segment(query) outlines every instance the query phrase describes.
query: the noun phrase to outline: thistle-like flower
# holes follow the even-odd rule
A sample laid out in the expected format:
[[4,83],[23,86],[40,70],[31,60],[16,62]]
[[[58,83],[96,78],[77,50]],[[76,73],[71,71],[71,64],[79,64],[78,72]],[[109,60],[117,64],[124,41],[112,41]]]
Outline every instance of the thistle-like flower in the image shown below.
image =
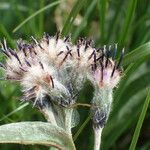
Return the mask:
[[117,48],[117,44],[112,52],[111,47],[107,48],[106,47],[98,49],[92,47],[92,41],[80,38],[75,45],[71,44],[70,37],[61,38],[59,32],[53,37],[51,37],[47,34],[44,35],[42,39],[38,41],[33,37],[31,37],[32,41],[30,44],[28,44],[21,40],[17,42],[17,50],[13,50],[7,46],[5,39],[2,45],[2,52],[8,57],[5,64],[0,63],[0,67],[5,68],[5,78],[8,80],[18,81],[21,84],[23,93],[23,101],[28,101],[32,102],[34,106],[38,107],[45,116],[48,121],[55,125],[64,128],[71,135],[71,125],[73,110],[74,109],[70,107],[76,102],[77,96],[84,84],[85,80],[90,80],[93,85],[95,90],[91,110],[92,114],[93,126],[95,133],[96,140],[95,145],[95,150],[98,150],[100,145],[99,141],[100,141],[101,132],[108,118],[110,111],[112,103],[112,95],[113,89],[118,83],[121,77],[121,69],[119,68],[123,55],[123,51],[122,51],[120,59],[117,64],[114,60]]
[[32,102],[34,106],[38,107],[45,116],[49,122],[62,127],[66,129],[70,134],[71,130],[71,119],[73,111],[73,108],[66,108],[69,107],[76,102],[77,96],[79,92],[82,88],[87,73],[93,63],[93,61],[95,58],[95,49],[90,46],[92,42],[84,39],[83,38],[79,39],[76,45],[73,45],[70,41],[70,37],[61,38],[59,32],[53,37],[51,37],[47,34],[44,35],[42,39],[38,41],[33,37],[31,36],[32,42],[28,44],[21,40],[17,42],[17,50],[13,50],[7,46],[5,39],[2,45],[2,51],[7,57],[5,65],[1,64],[1,65],[5,70],[5,78],[8,80],[18,81],[22,85],[23,96],[22,100]]
[[115,51],[111,50],[111,46],[107,49],[105,45],[104,48],[97,50],[100,51],[100,55],[97,59],[96,58],[97,62],[93,71],[90,75],[89,77],[93,84],[95,88],[94,97],[93,96],[92,106],[91,110],[93,115],[93,125],[95,136],[95,150],[98,150],[100,146],[100,142],[101,134],[102,130],[108,119],[110,111],[111,111],[112,103],[113,98],[112,98],[114,86],[115,88],[119,82],[121,78],[122,70],[120,69],[120,65],[123,58],[124,52],[124,48],[122,51],[120,58],[118,62],[115,62],[115,57],[117,49],[117,45],[115,45],[114,50]]

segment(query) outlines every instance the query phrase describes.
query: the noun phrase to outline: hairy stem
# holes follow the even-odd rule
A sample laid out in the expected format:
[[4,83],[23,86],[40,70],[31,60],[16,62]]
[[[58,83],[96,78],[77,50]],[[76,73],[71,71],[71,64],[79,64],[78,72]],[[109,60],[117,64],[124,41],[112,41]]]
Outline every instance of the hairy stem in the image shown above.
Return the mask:
[[93,113],[93,121],[94,137],[94,150],[99,150],[100,148],[101,138],[101,134],[104,127],[107,121],[111,110],[112,102],[112,89],[101,89],[96,91],[94,96],[92,109]]
[[51,123],[52,124],[57,126],[57,124],[53,111],[50,107],[47,107],[41,110],[41,111],[45,117],[47,121]]
[[100,150],[101,139],[101,135],[103,128],[94,128],[94,150]]
[[72,117],[73,109],[71,108],[66,108],[65,111],[65,129],[68,134],[72,135],[71,131],[71,127]]

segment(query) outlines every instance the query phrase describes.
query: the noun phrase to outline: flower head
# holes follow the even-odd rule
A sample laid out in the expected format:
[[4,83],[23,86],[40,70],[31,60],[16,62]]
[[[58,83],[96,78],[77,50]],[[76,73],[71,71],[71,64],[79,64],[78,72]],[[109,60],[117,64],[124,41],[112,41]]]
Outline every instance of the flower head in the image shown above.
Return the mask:
[[[116,87],[120,80],[122,71],[121,72],[120,65],[123,57],[124,51],[124,49],[122,52],[119,60],[117,64],[114,59],[117,47],[116,45],[115,48],[114,52],[111,50],[106,49],[106,47],[105,45],[103,50],[102,48],[101,51],[99,58],[97,58],[97,62],[98,61],[95,65],[95,67],[93,71],[93,82],[95,82],[95,86],[98,86],[100,88],[112,88]],[[112,51],[112,55],[111,53]]]
[[7,57],[5,64],[0,63],[0,67],[5,68],[5,78],[9,80],[17,81],[21,83],[23,94],[23,101],[32,101],[33,106],[37,106],[44,115],[48,121],[57,126],[61,127],[66,130],[67,133],[71,134],[71,130],[73,117],[73,108],[68,107],[76,102],[78,94],[82,88],[86,79],[90,80],[93,85],[95,90],[91,106],[92,117],[93,123],[94,132],[98,142],[100,141],[98,137],[100,137],[102,129],[106,123],[111,109],[112,103],[112,96],[113,88],[117,86],[121,78],[121,72],[120,65],[123,57],[124,49],[122,52],[120,58],[118,62],[115,61],[115,57],[117,48],[117,45],[111,49],[111,46],[97,49],[92,46],[92,40],[87,40],[83,38],[79,39],[76,44],[72,44],[69,36],[62,38],[58,32],[56,35],[52,37],[45,33],[41,40],[37,40],[33,37],[31,37],[32,41],[31,43],[27,43],[23,41],[18,41],[16,50],[12,50],[11,48],[7,47],[5,39],[2,45],[2,51]]
[[[36,103],[39,99],[42,104],[42,98],[46,95],[50,95],[52,99],[56,101],[61,97],[70,97],[70,93],[66,86],[67,83],[63,80],[64,76],[62,79],[63,73],[64,72],[60,70],[64,70],[60,67],[61,61],[61,60],[58,55],[62,49],[64,49],[65,42],[61,44],[59,41],[56,45],[56,37],[52,37],[52,38],[43,36],[45,37],[39,42],[32,37],[33,41],[33,43],[29,44],[27,44],[22,41],[18,42],[18,48],[16,51],[11,49],[7,47],[6,42],[5,40],[3,44],[2,45],[3,53],[7,56],[7,60],[5,65],[5,69],[6,79],[11,80],[19,81],[22,86],[22,90],[24,94],[24,100],[29,100],[34,99],[34,106]],[[54,40],[55,38],[55,43],[51,44]],[[46,43],[46,39],[50,41],[47,41]],[[51,47],[49,45],[50,43]]]
[[106,50],[106,46],[103,48],[97,49],[92,47],[92,41],[81,38],[78,40],[76,45],[72,44],[69,36],[62,39],[58,32],[54,37],[50,37],[48,34],[44,34],[43,38],[38,41],[33,37],[31,37],[33,42],[29,44],[26,43],[21,40],[17,42],[18,47],[16,51],[8,48],[5,40],[2,46],[3,52],[8,58],[5,65],[6,73],[6,79],[18,81],[22,84],[25,99],[30,99],[35,98],[36,102],[40,95],[50,94],[52,98],[58,99],[53,95],[59,95],[60,97],[63,95],[70,95],[74,96],[82,87],[85,79],[88,78],[96,87],[101,88],[107,87],[110,88],[114,88],[120,80],[120,76],[121,72],[119,68],[120,63],[122,59],[123,53],[122,53],[118,64],[114,61],[114,57],[116,52],[117,46],[116,46],[112,57],[110,54],[111,50]]
[[[93,124],[94,128],[103,128],[107,121],[111,110],[112,104],[112,96],[114,87],[116,87],[120,80],[121,79],[122,71],[120,68],[120,65],[123,58],[124,53],[124,49],[122,50],[119,61],[117,62],[115,61],[115,57],[117,49],[117,45],[116,44],[114,50],[111,50],[111,46],[108,48],[105,46],[97,51],[97,55],[99,55],[99,57],[95,60],[97,60],[95,64],[94,68],[91,73],[90,72],[89,78],[93,84],[95,88],[95,90],[92,103],[92,109],[91,109],[93,116]],[[99,50],[101,52],[98,54]]]

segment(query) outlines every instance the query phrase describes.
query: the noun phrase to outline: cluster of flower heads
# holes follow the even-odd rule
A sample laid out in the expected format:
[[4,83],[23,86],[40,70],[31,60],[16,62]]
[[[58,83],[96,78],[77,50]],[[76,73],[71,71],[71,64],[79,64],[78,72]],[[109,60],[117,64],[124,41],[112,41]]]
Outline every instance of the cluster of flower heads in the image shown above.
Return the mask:
[[6,42],[1,43],[2,47],[2,51],[7,57],[6,63],[4,64],[1,63],[0,66],[5,69],[6,79],[9,80],[19,81],[22,87],[24,95],[23,100],[31,100],[35,105],[38,103],[43,104],[42,98],[49,95],[51,100],[57,101],[60,105],[67,105],[73,103],[76,96],[81,89],[85,80],[88,79],[92,82],[95,88],[114,88],[120,80],[121,72],[119,68],[123,55],[122,51],[120,59],[117,63],[114,59],[116,54],[117,44],[111,48],[111,46],[97,49],[92,47],[92,40],[87,40],[81,37],[74,46],[71,42],[70,36],[62,38],[59,33],[52,37],[47,34],[44,34],[43,38],[39,41],[32,37],[31,36],[32,42],[28,44],[21,40],[17,42],[17,46],[16,50],[12,50],[11,48],[7,47]]

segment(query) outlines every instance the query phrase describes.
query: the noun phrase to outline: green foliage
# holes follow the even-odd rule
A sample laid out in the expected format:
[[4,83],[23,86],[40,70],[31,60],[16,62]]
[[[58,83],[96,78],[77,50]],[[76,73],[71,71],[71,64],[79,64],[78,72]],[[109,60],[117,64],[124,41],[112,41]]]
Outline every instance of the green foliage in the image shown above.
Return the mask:
[[[24,39],[28,41],[31,35],[38,37],[42,36],[43,32],[48,32],[51,36],[58,30],[62,31],[63,35],[71,33],[74,41],[80,36],[94,39],[96,47],[103,46],[103,44],[107,44],[118,43],[120,49],[125,46],[125,57],[123,61],[123,66],[125,71],[121,82],[114,91],[114,106],[107,124],[103,132],[102,141],[102,146],[101,150],[107,150],[111,149],[116,150],[128,150],[131,142],[137,142],[136,147],[137,150],[150,150],[150,134],[144,134],[146,133],[150,133],[149,123],[150,111],[149,107],[146,114],[143,116],[141,112],[147,92],[146,88],[150,87],[150,62],[149,64],[150,56],[150,23],[150,9],[149,0],[129,0],[125,1],[119,0],[114,0],[110,1],[106,0],[74,0],[58,1],[54,0],[50,1],[42,0],[33,1],[29,0],[0,0],[0,16],[1,20],[0,25],[0,40],[7,39],[9,46],[14,47],[15,45],[15,40],[22,37]],[[1,80],[0,83],[0,123],[1,125],[14,122],[23,121],[36,121],[34,120],[44,121],[43,116],[29,105],[20,104],[21,91],[19,86],[14,83]],[[77,150],[93,150],[93,134],[91,122],[89,118],[89,110],[86,108],[79,108],[80,118],[80,122],[78,126],[73,129],[74,137]],[[1,144],[0,147],[1,150],[17,149],[26,150],[45,149],[45,147],[35,146],[9,145]],[[79,96],[79,102],[89,103],[92,96],[92,90],[89,84],[87,84]],[[4,62],[4,56],[0,55],[0,61]],[[140,135],[134,134],[134,137],[132,141],[134,129],[136,134],[140,131]],[[3,70],[0,71],[0,76],[3,76]],[[140,121],[140,126],[137,122],[138,119],[145,121]],[[142,111],[146,110],[145,106]],[[138,125],[135,131],[136,124]],[[137,140],[138,138],[143,140]]]
[[28,122],[14,123],[6,125],[1,126],[0,129],[0,143],[10,143],[29,144],[38,144],[40,143],[42,145],[53,146],[60,149],[64,146],[66,150],[75,150],[74,144],[72,144],[72,141],[70,136],[66,134],[66,132],[61,128],[59,128],[48,123],[40,122],[39,121],[37,122],[33,121],[35,122]]
[[142,110],[141,114],[136,127],[132,141],[130,146],[129,150],[133,150],[137,147],[136,146],[140,132],[142,126],[146,113],[147,110],[149,105],[150,99],[150,90],[149,92],[146,99],[143,107]]

